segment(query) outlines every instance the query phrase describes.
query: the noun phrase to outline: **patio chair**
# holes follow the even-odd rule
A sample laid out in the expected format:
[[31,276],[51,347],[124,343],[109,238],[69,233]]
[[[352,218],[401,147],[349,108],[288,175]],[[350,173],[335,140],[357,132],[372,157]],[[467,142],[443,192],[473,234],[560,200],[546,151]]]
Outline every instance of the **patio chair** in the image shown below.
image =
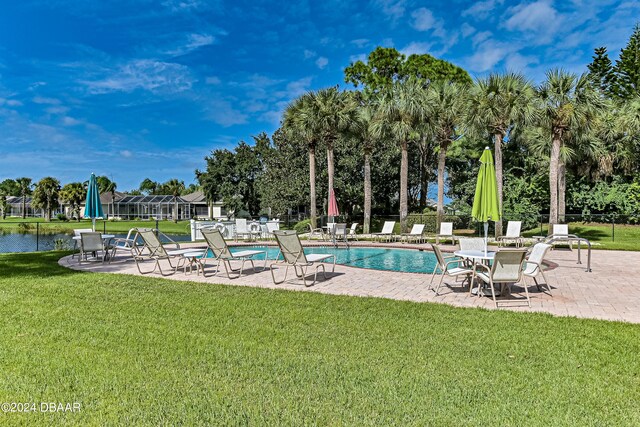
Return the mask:
[[372,236],[380,241],[382,241],[383,238],[390,242],[393,237],[393,230],[395,226],[396,221],[385,221],[382,229],[381,232],[377,233],[372,233]]
[[237,243],[239,237],[245,239],[243,238],[248,237],[250,241],[254,233],[250,231],[247,225],[247,220],[243,218],[236,218],[235,221],[234,239]]
[[358,223],[352,223],[352,224],[348,231],[347,238],[350,238],[355,240],[358,241],[356,230],[357,230]]
[[447,239],[451,240],[453,245],[455,245],[457,237],[453,233],[453,222],[441,222],[440,226],[440,230],[436,237],[436,244],[439,244],[441,239],[447,240]]
[[343,242],[347,243],[347,224],[345,223],[337,223],[334,225],[333,234],[333,239],[334,237],[336,243],[339,241],[343,241]]
[[307,240],[311,240],[312,237],[315,236],[322,238],[324,241],[324,233],[322,228],[313,228],[311,224],[309,224],[309,232]]
[[497,237],[496,240],[499,246],[512,242],[515,242],[516,248],[521,247],[523,243],[523,239],[521,235],[521,229],[522,221],[508,221],[507,230],[505,235]]
[[414,224],[410,232],[401,234],[401,239],[409,243],[413,240],[419,243],[424,243],[424,236],[423,236],[425,225],[423,224]]
[[[333,257],[333,263],[332,274],[335,270],[335,255],[329,254],[305,254],[299,238],[296,232],[291,230],[279,230],[274,232],[283,260],[276,260],[270,266],[272,277],[274,284],[280,284],[286,281],[289,267],[293,267],[295,275],[298,279],[302,279],[304,286],[311,286],[315,284],[317,280],[318,269],[322,269],[323,278],[326,280],[326,270],[323,261]],[[285,274],[282,281],[277,281],[275,277],[273,266],[285,265]],[[306,277],[308,269],[316,264],[313,281],[311,284],[307,284]]]
[[[79,238],[82,233],[91,232],[93,232],[93,229],[73,229],[74,237]],[[79,243],[79,239],[73,239],[73,249],[74,253],[72,254],[72,258],[74,258],[76,254],[75,253],[75,252],[78,248]]]
[[473,270],[467,267],[464,263],[465,260],[452,255],[444,255],[438,245],[434,244],[430,244],[435,255],[437,264],[434,269],[428,289],[429,291],[432,287],[433,281],[438,269],[441,271],[441,275],[440,280],[435,290],[437,296],[445,276],[448,276],[456,278],[463,276],[468,280],[473,274]]
[[[143,246],[140,250],[132,251],[132,255],[136,264],[138,271],[142,274],[149,274],[158,270],[162,276],[167,276],[173,274],[177,271],[181,264],[179,259],[174,267],[172,260],[177,257],[181,257],[185,250],[181,250],[179,244],[175,243],[169,244],[165,246],[176,245],[176,250],[168,251],[159,239],[154,230],[146,228],[137,228],[136,232],[143,242]],[[148,260],[154,261],[154,268],[149,271],[142,271],[140,265]],[[168,265],[173,271],[170,273],[163,272],[160,261],[167,261]]]
[[459,238],[458,243],[461,251],[469,251],[471,250],[484,251],[485,245],[484,238]]
[[[495,290],[495,284],[501,284],[501,294],[503,294],[505,284],[518,283],[522,280],[526,253],[526,249],[509,249],[496,252],[492,266],[477,263],[473,272],[472,284],[471,289],[476,278],[489,285],[494,303],[496,308],[498,307]],[[530,300],[527,286],[523,285],[525,292],[527,304],[530,308]],[[480,295],[480,288],[477,295]]]
[[[136,251],[139,249],[137,241],[138,235],[136,228],[133,228],[128,231],[126,238],[115,238],[112,242],[110,249],[109,264],[113,260],[116,255],[118,250],[126,251],[128,253],[132,253],[132,251]],[[147,228],[140,228],[143,230],[151,230],[153,229]]]
[[267,238],[273,238],[273,231],[281,229],[279,228],[280,224],[279,222],[275,222],[271,221],[273,222],[267,222],[266,225],[266,232],[264,233],[264,237]]
[[334,222],[329,223],[329,221],[326,226],[322,228],[323,232],[323,240],[326,241],[328,240],[331,241],[333,237],[333,234],[335,230],[336,223]]
[[569,245],[569,249],[573,250],[573,242],[577,240],[578,236],[573,234],[569,234],[568,225],[566,224],[553,224],[552,229],[552,234],[548,236],[544,243],[548,243],[554,246],[558,243],[566,243]]
[[536,243],[533,247],[529,255],[526,260],[526,265],[523,274],[528,277],[532,278],[538,290],[542,290],[536,278],[539,273],[544,280],[544,283],[550,295],[551,295],[551,288],[542,268],[542,264],[545,256],[551,247],[551,245],[543,243]]
[[81,264],[83,260],[87,261],[87,255],[92,252],[97,257],[98,252],[102,252],[102,263],[104,263],[106,251],[103,239],[101,233],[97,232],[83,232],[79,234],[80,250],[78,262]]
[[[229,248],[221,232],[216,229],[203,228],[201,232],[209,248],[200,259],[200,265],[204,276],[206,277],[204,269],[207,259],[213,259],[217,262],[215,274],[219,271],[220,264],[223,264],[228,278],[233,279],[240,277],[243,273],[245,262],[250,262],[253,270],[256,270],[253,258],[255,255],[264,254],[265,256],[263,270],[266,269],[266,251],[262,250],[245,250],[232,253]],[[239,272],[235,277],[231,277],[231,272],[235,272],[239,269],[233,269],[231,265],[231,261],[241,261]],[[209,257],[210,252],[214,257]]]

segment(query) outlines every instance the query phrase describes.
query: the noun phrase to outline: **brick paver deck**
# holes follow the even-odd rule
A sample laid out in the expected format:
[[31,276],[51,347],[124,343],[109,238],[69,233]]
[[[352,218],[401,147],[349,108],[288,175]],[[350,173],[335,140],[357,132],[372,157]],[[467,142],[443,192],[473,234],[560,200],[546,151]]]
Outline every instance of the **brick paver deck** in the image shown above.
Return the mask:
[[[526,305],[521,287],[514,286],[512,296],[499,299],[499,309],[544,312],[559,316],[573,316],[583,318],[604,319],[640,323],[640,252],[606,251],[601,250],[593,251],[592,260],[592,272],[586,272],[586,250],[582,252],[583,264],[577,265],[577,251],[558,249],[550,252],[547,257],[548,265],[545,273],[551,285],[552,295],[538,291],[531,280],[526,278],[531,296],[531,309]],[[472,296],[451,278],[444,278],[450,284],[441,288],[440,295],[436,296],[433,290],[428,290],[431,274],[403,273],[363,269],[337,265],[334,274],[328,273],[328,279],[318,281],[314,286],[304,287],[301,281],[295,280],[278,285],[274,284],[269,271],[254,271],[249,267],[248,274],[236,279],[230,280],[223,271],[206,278],[194,273],[185,274],[181,271],[167,278],[174,280],[183,280],[231,285],[318,292],[328,294],[386,298],[419,302],[432,302],[449,304],[454,306],[494,308],[492,298]],[[60,265],[78,270],[139,275],[135,265],[130,256],[121,254],[111,264],[85,263],[78,265],[77,260],[67,256],[59,261]],[[284,272],[276,270],[277,277],[281,278]],[[426,249],[426,245],[410,245],[414,247]],[[208,273],[213,272],[213,267],[208,267]],[[147,276],[160,277],[157,273]],[[263,262],[257,262],[256,267],[261,266]],[[289,278],[295,278],[290,270]],[[392,245],[383,244],[386,248]]]

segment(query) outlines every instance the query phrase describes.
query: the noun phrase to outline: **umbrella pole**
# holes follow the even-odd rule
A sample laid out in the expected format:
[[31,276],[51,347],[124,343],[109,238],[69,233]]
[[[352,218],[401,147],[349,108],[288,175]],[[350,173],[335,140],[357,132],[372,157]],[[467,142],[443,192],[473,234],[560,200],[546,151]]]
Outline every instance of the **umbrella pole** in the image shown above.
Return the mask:
[[94,233],[96,229],[95,225],[96,219],[94,218],[92,218],[92,228]]
[[484,236],[485,234],[484,243],[484,255],[487,256],[488,237],[488,222],[484,222]]

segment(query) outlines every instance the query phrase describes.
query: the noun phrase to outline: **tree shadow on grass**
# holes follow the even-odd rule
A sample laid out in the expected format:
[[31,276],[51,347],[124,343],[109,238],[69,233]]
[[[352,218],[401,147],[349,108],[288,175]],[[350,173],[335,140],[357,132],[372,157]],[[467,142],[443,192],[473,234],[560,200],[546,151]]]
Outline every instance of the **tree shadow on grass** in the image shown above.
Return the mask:
[[47,252],[15,253],[8,253],[0,254],[0,280],[9,278],[32,277],[55,277],[78,274],[76,271],[58,265],[58,260],[63,257],[71,253],[67,251],[49,251]]

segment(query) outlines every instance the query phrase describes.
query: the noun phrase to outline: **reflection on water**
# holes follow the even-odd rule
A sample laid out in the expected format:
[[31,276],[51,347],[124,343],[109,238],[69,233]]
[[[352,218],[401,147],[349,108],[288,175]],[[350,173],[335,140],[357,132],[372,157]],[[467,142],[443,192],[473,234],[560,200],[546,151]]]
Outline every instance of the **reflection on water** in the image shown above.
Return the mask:
[[[58,242],[58,249],[70,249],[74,247],[73,234],[61,233],[42,233],[28,232],[22,233],[14,232],[10,233],[2,232],[0,235],[0,253],[15,252],[47,251],[56,249],[56,242]],[[176,242],[183,242],[190,241],[190,235],[167,235]],[[125,238],[127,234],[109,233],[113,234],[117,237]]]

